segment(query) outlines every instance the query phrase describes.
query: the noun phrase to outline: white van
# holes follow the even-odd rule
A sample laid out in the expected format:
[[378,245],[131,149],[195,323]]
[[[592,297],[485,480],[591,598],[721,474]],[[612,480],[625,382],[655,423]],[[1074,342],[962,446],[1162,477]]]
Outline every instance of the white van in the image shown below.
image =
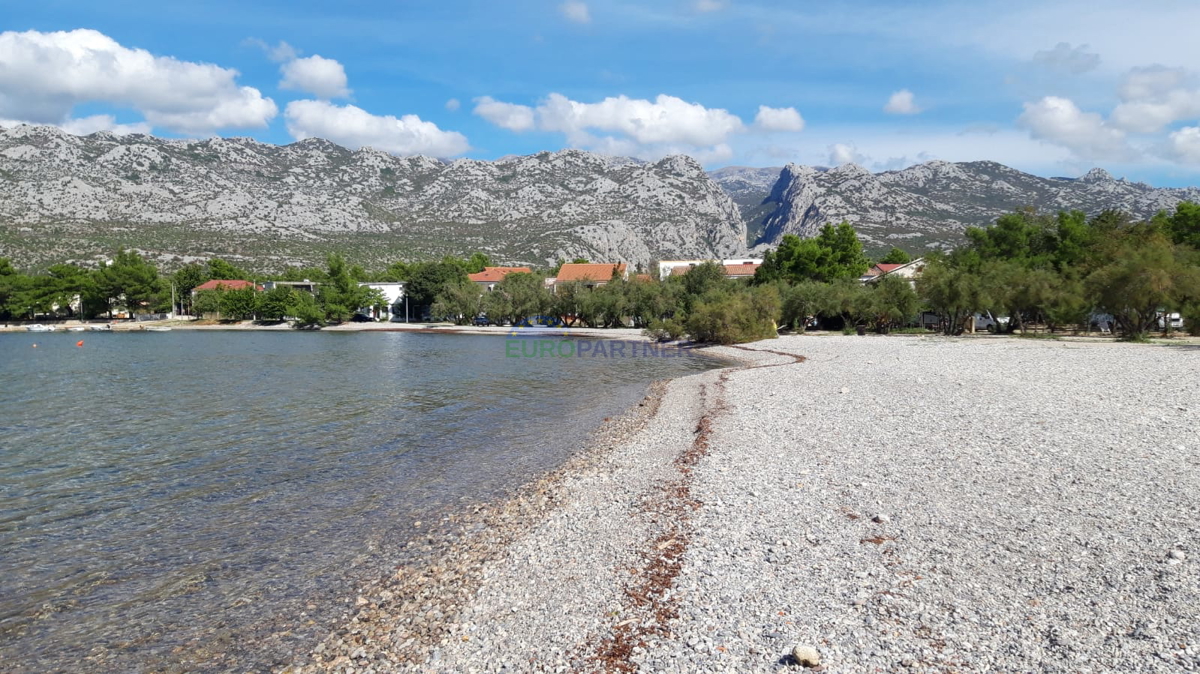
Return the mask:
[[1169,313],[1159,312],[1157,319],[1157,325],[1158,329],[1163,330],[1167,329],[1168,325],[1172,330],[1180,330],[1184,329],[1184,322],[1180,313],[1176,312]]
[[1010,320],[1009,316],[996,316],[989,312],[975,314],[975,330],[984,330],[995,333],[1007,330]]

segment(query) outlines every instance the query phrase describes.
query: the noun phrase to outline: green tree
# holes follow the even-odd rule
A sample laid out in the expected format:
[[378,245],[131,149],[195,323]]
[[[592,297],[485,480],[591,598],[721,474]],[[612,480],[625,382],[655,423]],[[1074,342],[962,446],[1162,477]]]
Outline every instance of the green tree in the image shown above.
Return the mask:
[[1174,243],[1186,245],[1200,251],[1200,204],[1189,202],[1182,202],[1176,205],[1175,213],[1166,218],[1165,228]]
[[415,312],[419,317],[421,308],[431,307],[438,295],[446,285],[467,280],[467,274],[460,266],[445,262],[419,263],[413,266],[406,289]]
[[482,272],[486,267],[493,266],[492,262],[489,256],[481,252],[475,252],[467,261],[465,270],[470,274]]
[[220,313],[223,320],[232,320],[236,321],[252,319],[256,310],[258,301],[258,291],[252,287],[222,290],[218,292]]
[[911,256],[904,250],[898,247],[893,246],[888,253],[877,261],[881,264],[907,264],[912,261]]
[[249,276],[247,272],[220,258],[213,258],[207,261],[207,278],[221,280],[249,280]]
[[191,297],[192,290],[209,279],[207,266],[196,263],[191,263],[180,268],[173,274],[172,281],[175,287],[176,295],[180,305],[182,313],[192,314]]
[[909,280],[893,275],[888,275],[870,284],[869,294],[870,322],[873,328],[879,331],[885,331],[903,324],[916,316],[920,305],[920,301]]
[[[506,313],[503,317],[515,324],[527,318],[551,313],[553,306],[553,300],[546,288],[542,277],[531,273],[518,272],[508,274],[496,285],[491,294],[500,293],[505,302]],[[492,317],[490,309],[488,318]]]
[[290,315],[290,310],[294,302],[292,287],[283,285],[277,285],[271,289],[257,294],[257,303],[256,310],[261,320],[268,321],[281,321]]
[[782,294],[782,324],[796,330],[803,332],[828,304],[829,285],[811,280],[805,280],[793,285],[785,285],[785,289]]
[[298,291],[292,293],[288,314],[296,319],[292,326],[298,328],[308,328],[319,327],[325,324],[325,312],[319,305],[316,298],[308,292]]
[[197,315],[202,316],[213,314],[219,315],[221,311],[221,291],[217,290],[203,290],[196,293],[192,301],[192,309]]
[[106,302],[110,316],[114,308],[123,305],[131,313],[152,311],[162,301],[164,288],[155,265],[143,259],[141,255],[133,251],[123,251],[118,253],[112,262],[99,269],[94,276],[97,294]]
[[778,294],[773,286],[759,286],[755,288],[763,293],[757,297],[745,290],[715,289],[701,297],[684,322],[687,332],[694,341],[721,344],[734,344],[776,337],[775,325],[770,314],[778,308]]
[[459,280],[445,285],[432,306],[432,313],[437,317],[449,317],[457,324],[464,325],[471,323],[483,310],[483,298],[484,292],[479,284],[466,280]]
[[1160,312],[1169,311],[1185,306],[1189,298],[1200,295],[1200,273],[1195,266],[1186,263],[1184,251],[1178,249],[1162,235],[1143,237],[1134,235],[1125,237],[1109,262],[1089,275],[1085,284],[1099,308],[1113,317],[1123,336],[1128,340],[1142,341],[1156,324]]
[[943,333],[948,335],[961,333],[966,319],[987,306],[988,298],[978,275],[968,270],[950,265],[947,261],[934,258],[925,265],[924,272],[917,281],[917,292],[924,303],[941,317]]

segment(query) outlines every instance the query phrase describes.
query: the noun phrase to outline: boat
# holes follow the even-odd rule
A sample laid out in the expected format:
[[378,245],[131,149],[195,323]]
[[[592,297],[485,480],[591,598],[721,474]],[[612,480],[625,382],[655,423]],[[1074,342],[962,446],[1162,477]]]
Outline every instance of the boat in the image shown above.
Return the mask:
[[70,332],[83,332],[87,330],[87,328],[82,326],[74,326],[66,328]]
[[39,333],[52,332],[55,330],[54,326],[50,326],[39,324],[33,324],[31,325],[25,326],[25,330],[29,332],[35,332]]
[[172,327],[160,326],[146,326],[142,328],[144,331],[161,332],[167,332],[172,330]]
[[112,326],[108,324],[102,324],[100,325],[95,325],[89,326],[90,331],[112,331]]

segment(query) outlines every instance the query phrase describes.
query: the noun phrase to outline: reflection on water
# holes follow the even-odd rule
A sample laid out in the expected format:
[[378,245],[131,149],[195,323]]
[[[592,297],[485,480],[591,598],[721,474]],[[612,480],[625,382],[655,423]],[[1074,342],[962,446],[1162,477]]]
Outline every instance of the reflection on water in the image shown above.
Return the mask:
[[[326,633],[354,579],[376,573],[398,558],[413,521],[462,504],[492,497],[561,462],[602,418],[631,404],[651,380],[707,369],[716,363],[696,358],[505,358],[505,340],[496,337],[381,333],[176,333],[87,335],[82,349],[72,335],[0,334],[0,663],[29,671],[92,669],[130,670],[263,669],[285,661]],[[189,661],[200,643],[206,652],[226,652],[224,661]],[[267,649],[254,642],[268,633],[277,637]]]

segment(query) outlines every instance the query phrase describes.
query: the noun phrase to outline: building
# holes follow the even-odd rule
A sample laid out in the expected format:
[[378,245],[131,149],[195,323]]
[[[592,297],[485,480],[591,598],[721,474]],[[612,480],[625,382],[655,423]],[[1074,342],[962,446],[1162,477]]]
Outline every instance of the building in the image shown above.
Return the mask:
[[302,291],[315,295],[319,284],[306,279],[302,281],[293,282],[289,281],[267,281],[263,283],[263,289],[269,291],[277,287],[288,287],[295,291]]
[[379,307],[363,307],[358,309],[356,313],[361,316],[378,321],[408,321],[407,303],[405,290],[406,282],[364,282],[357,285],[379,291],[384,297],[386,309],[381,312]]
[[907,279],[913,285],[924,269],[924,258],[917,258],[909,262],[901,264],[889,263],[882,263],[874,265],[859,278],[861,283],[872,283],[886,276],[892,275]]
[[727,277],[732,279],[753,278],[757,269],[761,266],[761,262],[756,263],[752,261],[733,263],[726,262],[723,265]]
[[242,280],[221,280],[213,279],[205,282],[193,288],[192,292],[193,296],[198,292],[209,291],[221,291],[240,290],[248,288],[253,288],[260,291],[264,289],[263,286],[257,286],[250,281]]
[[473,274],[468,275],[469,280],[482,286],[485,291],[492,291],[497,284],[507,275],[513,273],[533,273],[529,267],[485,267],[483,271]]
[[[748,265],[754,265],[755,270],[764,261],[759,258],[735,258],[737,259],[713,260],[666,260],[658,262],[659,277],[662,281],[671,276],[677,276],[682,275],[692,268],[708,262],[716,262],[726,267],[726,273],[733,278],[745,278],[744,271]],[[730,274],[730,267],[735,269],[737,275]],[[748,275],[753,276],[753,271]]]
[[622,279],[627,279],[628,275],[627,265],[623,263],[564,263],[561,267],[555,280],[555,285],[566,283],[578,282],[587,287],[593,288],[607,284],[615,276]]

